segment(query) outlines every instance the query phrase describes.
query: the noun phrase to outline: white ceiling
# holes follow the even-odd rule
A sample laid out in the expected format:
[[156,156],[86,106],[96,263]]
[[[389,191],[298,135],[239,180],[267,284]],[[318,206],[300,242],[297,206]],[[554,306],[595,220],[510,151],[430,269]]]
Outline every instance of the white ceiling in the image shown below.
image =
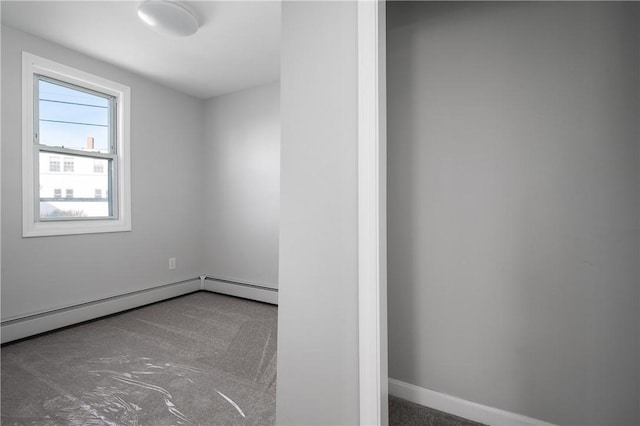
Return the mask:
[[2,24],[45,38],[59,44],[143,75],[164,85],[203,99],[276,81],[280,78],[280,1],[192,1],[184,2],[197,13],[202,26],[195,35],[179,38],[159,34],[144,25],[137,16],[138,1],[1,1]]

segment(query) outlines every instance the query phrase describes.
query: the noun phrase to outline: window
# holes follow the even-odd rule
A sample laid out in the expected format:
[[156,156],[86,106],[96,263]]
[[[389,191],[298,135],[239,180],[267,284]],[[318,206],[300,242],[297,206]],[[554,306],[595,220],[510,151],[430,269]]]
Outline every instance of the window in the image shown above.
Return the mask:
[[105,169],[104,161],[102,160],[94,160],[93,168],[93,172],[96,173],[104,173],[104,167]]
[[62,198],[62,194],[61,189],[57,188],[58,189],[54,189],[54,197],[55,199],[59,199]]
[[49,171],[52,172],[60,172],[60,161],[59,157],[55,157],[51,156],[53,157],[49,157]]
[[74,172],[74,162],[73,158],[65,158],[64,161],[64,172],[70,173],[68,172]]
[[102,198],[102,190],[100,189],[95,189],[95,198]]
[[[24,220],[23,237],[125,231],[130,230],[129,113],[130,92],[129,88],[93,75],[23,52],[23,212]],[[66,187],[64,199],[59,189],[54,189],[54,199],[45,198],[55,183]],[[91,190],[97,187],[109,189],[104,197],[95,190],[95,197],[91,199]],[[62,173],[53,175],[49,172],[61,172],[60,156],[62,159]],[[39,163],[48,164],[48,173]]]

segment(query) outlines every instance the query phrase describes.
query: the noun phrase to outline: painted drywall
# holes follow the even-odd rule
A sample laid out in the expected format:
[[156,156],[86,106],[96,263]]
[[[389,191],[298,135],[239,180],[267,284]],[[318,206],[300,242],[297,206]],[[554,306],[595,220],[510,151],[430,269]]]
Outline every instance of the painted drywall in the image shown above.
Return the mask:
[[205,130],[206,140],[204,155],[205,198],[204,203],[206,225],[203,230],[205,249],[204,273],[233,280],[252,283],[271,288],[278,288],[278,251],[280,200],[280,83],[274,83],[213,98],[206,102],[205,116],[206,126]]
[[388,288],[390,377],[421,387],[558,424],[639,424],[639,375],[639,151],[639,7],[638,3],[508,2],[503,3],[393,2],[388,4]]
[[317,425],[358,424],[358,308],[357,191],[357,7],[355,2],[282,2],[281,110],[282,122],[281,160],[281,204],[279,278],[277,425]]
[[[8,27],[2,26],[2,298],[2,320],[8,319],[171,283],[199,275],[202,270],[201,246],[193,241],[201,241],[203,217],[202,153],[204,148],[204,102],[158,85],[134,74]],[[132,232],[32,238],[22,238],[21,209],[21,54],[23,50],[129,86],[131,90],[131,150]],[[168,257],[177,257],[177,270],[168,271]]]

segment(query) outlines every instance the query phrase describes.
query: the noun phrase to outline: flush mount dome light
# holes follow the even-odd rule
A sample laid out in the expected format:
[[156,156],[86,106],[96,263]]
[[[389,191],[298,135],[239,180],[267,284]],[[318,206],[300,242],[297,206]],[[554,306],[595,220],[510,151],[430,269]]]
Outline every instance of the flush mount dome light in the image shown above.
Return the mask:
[[195,15],[185,6],[174,1],[164,0],[147,0],[140,5],[138,9],[138,16],[143,22],[158,32],[169,35],[182,37],[194,34],[199,29],[199,22]]

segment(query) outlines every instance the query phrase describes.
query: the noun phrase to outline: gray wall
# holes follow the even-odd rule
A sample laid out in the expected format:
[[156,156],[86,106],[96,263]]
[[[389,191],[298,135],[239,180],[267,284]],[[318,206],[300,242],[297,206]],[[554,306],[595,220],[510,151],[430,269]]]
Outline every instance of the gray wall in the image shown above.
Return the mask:
[[205,119],[206,148],[204,153],[205,205],[204,249],[205,257],[204,273],[276,288],[278,284],[278,251],[280,195],[280,87],[279,82],[210,99],[206,102]]
[[[201,172],[204,143],[204,102],[163,87],[123,70],[10,28],[2,26],[2,319],[98,299],[194,277],[202,272],[201,247],[193,242],[201,239],[203,219],[203,183]],[[132,190],[132,232],[33,238],[21,238],[21,54],[22,50],[131,86],[132,102],[131,124]],[[168,257],[177,257],[177,270],[168,271]]]
[[277,424],[311,425],[358,424],[358,408],[357,189],[357,12],[356,2],[282,2],[281,111],[282,119],[281,164],[280,285],[279,294]]
[[388,4],[388,255],[390,377],[429,389],[547,421],[563,424],[639,424],[639,161],[640,19],[638,3],[392,3]]

